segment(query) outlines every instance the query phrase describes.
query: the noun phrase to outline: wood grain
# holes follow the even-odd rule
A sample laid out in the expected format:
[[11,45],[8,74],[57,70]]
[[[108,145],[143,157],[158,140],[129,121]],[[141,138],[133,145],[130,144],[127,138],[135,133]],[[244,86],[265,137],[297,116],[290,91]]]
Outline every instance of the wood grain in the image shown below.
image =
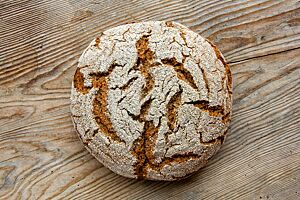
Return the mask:
[[[162,0],[88,1],[62,0],[54,1],[8,1],[0,1],[0,199],[300,199],[300,193],[300,52],[300,4],[298,0],[258,0],[254,1],[240,0],[228,1],[208,0],[198,1]],[[231,64],[234,84],[234,93],[233,116],[230,133],[219,153],[210,161],[209,165],[188,179],[177,182],[156,182],[131,180],[114,174],[100,164],[84,149],[76,135],[70,118],[69,101],[71,83],[79,56],[90,41],[104,30],[125,23],[146,20],[174,20],[187,26],[216,43]]]

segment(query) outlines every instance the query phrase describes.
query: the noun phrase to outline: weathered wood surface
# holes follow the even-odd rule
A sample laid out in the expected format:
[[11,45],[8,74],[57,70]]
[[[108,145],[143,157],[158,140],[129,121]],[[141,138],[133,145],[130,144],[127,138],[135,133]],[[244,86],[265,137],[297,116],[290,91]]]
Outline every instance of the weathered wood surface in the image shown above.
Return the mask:
[[[124,1],[110,0],[70,1],[29,1],[1,0],[0,5],[0,199],[300,199],[300,2],[296,0],[258,0],[254,1],[242,0],[165,1],[128,0]],[[69,107],[69,99],[71,82],[79,56],[90,41],[102,31],[108,28],[130,22],[145,20],[174,20],[183,24],[213,41],[218,45],[231,65],[234,83],[234,99],[231,131],[224,145],[207,167],[188,179],[176,182],[160,182],[138,181],[121,177],[112,173],[95,160],[83,147],[76,135],[71,122]]]

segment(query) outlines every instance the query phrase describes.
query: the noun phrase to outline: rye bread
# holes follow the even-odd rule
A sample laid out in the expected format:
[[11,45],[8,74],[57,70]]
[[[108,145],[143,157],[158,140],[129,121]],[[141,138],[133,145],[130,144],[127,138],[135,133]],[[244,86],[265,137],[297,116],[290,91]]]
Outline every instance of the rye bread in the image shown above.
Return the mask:
[[158,180],[176,180],[186,177],[206,165],[208,161],[220,148],[228,131],[231,116],[232,98],[232,79],[229,66],[216,46],[206,39],[182,25],[174,22],[153,21],[123,25],[107,30],[94,39],[80,57],[78,66],[75,73],[71,93],[71,108],[72,118],[77,132],[86,148],[105,166],[114,172],[123,176],[132,178]]

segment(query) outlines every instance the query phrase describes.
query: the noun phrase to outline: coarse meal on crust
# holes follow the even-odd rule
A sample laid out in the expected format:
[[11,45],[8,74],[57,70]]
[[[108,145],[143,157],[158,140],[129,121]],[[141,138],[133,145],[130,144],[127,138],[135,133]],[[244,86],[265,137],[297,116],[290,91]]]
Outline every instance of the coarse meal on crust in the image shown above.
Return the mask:
[[71,109],[74,125],[85,147],[105,166],[114,172],[123,176],[132,178],[156,180],[177,180],[188,176],[206,165],[208,161],[219,149],[227,134],[231,116],[232,98],[232,80],[230,68],[218,48],[209,41],[182,25],[175,22],[151,21],[146,22],[122,25],[105,31],[92,41],[80,58],[74,77],[71,94]]

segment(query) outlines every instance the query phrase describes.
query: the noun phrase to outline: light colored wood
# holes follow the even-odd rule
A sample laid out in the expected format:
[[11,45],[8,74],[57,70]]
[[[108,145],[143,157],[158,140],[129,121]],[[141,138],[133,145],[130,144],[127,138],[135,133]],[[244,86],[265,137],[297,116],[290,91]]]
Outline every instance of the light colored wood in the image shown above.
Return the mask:
[[[221,1],[215,0],[159,1],[134,0],[118,1],[77,1],[73,0],[45,1],[11,1],[0,1],[0,199],[300,199],[300,33],[300,4],[298,0],[291,0]],[[102,31],[111,27],[130,22],[144,20],[174,20],[183,24],[213,41],[218,45],[231,65],[233,74],[234,88],[233,116],[230,133],[223,147],[207,166],[190,178],[176,182],[155,182],[131,180],[114,174],[102,166],[84,149],[76,135],[71,122],[69,107],[70,86],[79,56],[90,41]]]

